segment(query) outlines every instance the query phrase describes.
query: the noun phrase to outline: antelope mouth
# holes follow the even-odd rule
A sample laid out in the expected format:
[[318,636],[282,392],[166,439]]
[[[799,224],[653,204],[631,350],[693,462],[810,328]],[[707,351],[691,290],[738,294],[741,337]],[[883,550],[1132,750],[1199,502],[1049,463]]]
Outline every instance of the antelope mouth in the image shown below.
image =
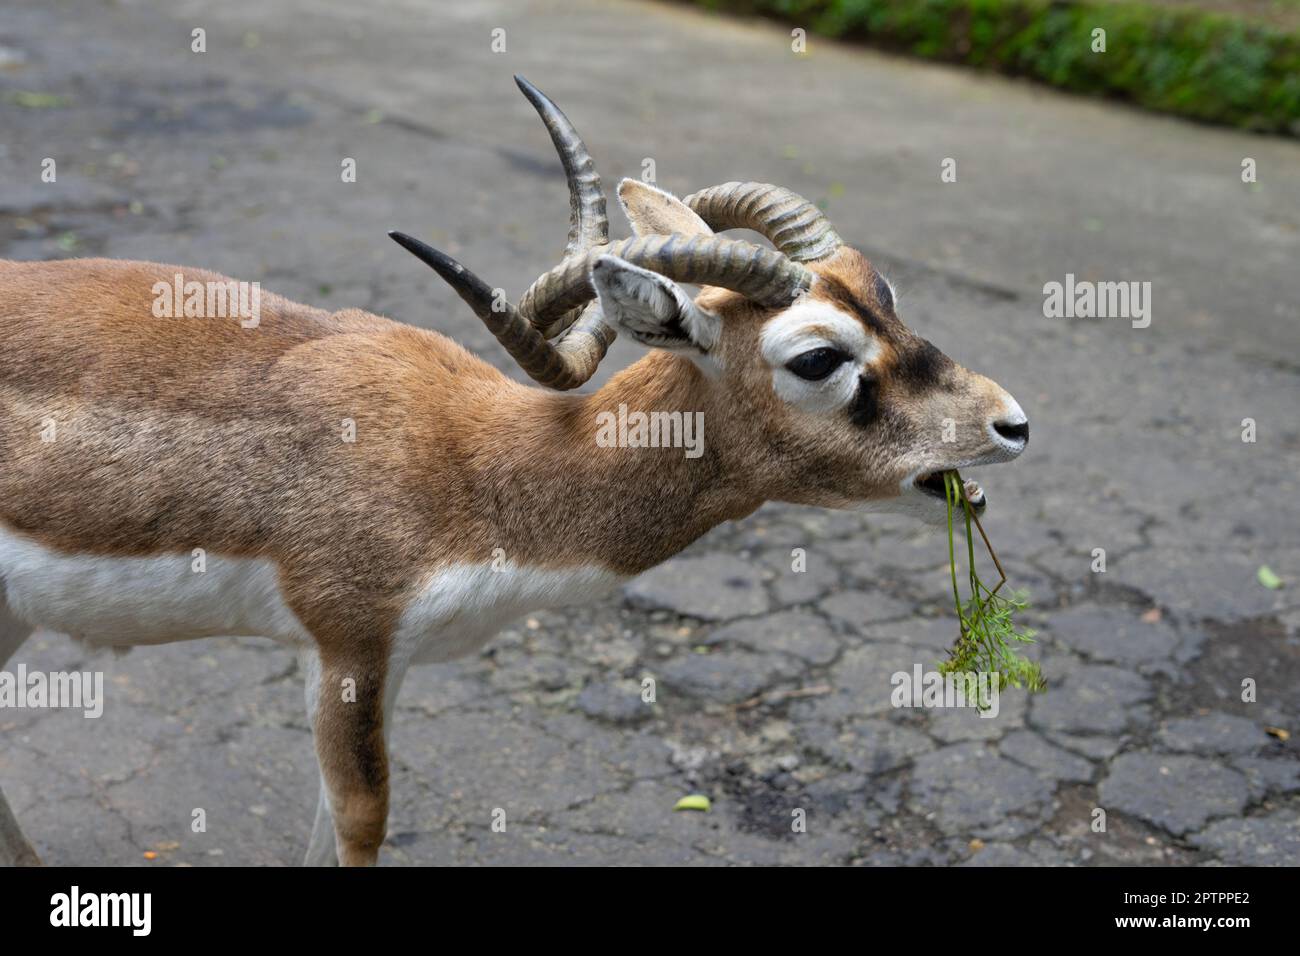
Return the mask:
[[[923,494],[933,497],[946,503],[947,497],[945,486],[945,470],[919,474],[912,482],[914,488]],[[987,504],[987,498],[981,486],[972,479],[963,479],[963,486],[966,498],[974,508],[976,512],[982,513]]]

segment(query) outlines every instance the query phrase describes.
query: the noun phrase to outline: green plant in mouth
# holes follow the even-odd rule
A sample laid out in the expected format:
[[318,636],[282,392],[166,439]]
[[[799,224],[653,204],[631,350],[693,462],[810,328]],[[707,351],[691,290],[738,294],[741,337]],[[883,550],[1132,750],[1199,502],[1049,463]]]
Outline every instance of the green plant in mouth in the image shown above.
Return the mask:
[[[1016,625],[1013,616],[1027,606],[1026,596],[1018,591],[1005,596],[998,593],[1007,579],[967,497],[959,474],[955,470],[944,473],[947,508],[949,555],[955,605],[960,624],[960,633],[947,659],[938,667],[942,674],[980,672],[996,674],[999,689],[1009,686],[1041,692],[1047,687],[1040,667],[1016,651],[1016,644],[1033,643],[1034,631]],[[955,507],[960,507],[964,517],[968,558],[970,597],[963,603],[958,586],[954,519]],[[991,589],[980,580],[976,567],[972,523],[978,530],[1001,579]]]

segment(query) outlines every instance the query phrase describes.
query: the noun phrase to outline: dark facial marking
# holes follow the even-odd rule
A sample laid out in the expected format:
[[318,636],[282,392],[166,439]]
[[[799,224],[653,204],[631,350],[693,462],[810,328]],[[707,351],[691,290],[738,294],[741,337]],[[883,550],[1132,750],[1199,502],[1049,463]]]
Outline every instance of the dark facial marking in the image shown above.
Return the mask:
[[864,428],[874,423],[878,417],[880,412],[878,383],[873,379],[863,375],[859,377],[859,386],[852,404],[849,408],[850,421],[856,426]]
[[831,300],[846,311],[856,315],[876,337],[883,338],[888,337],[888,325],[878,314],[865,306],[839,281],[829,278],[825,283],[826,293]]
[[890,338],[890,329],[888,323],[878,314],[873,310],[864,306],[855,300],[850,299],[848,303],[851,309],[863,322],[875,337],[886,340]]
[[953,365],[952,361],[931,343],[927,340],[918,338],[900,350],[893,377],[903,388],[913,393],[939,387],[945,380]]

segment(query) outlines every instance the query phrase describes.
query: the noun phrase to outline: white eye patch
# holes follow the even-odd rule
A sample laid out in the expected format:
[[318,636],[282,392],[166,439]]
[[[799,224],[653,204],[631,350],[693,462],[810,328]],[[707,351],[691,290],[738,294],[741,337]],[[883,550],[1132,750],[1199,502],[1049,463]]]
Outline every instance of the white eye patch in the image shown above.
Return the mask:
[[[880,346],[870,337],[860,321],[827,302],[804,297],[784,312],[768,321],[761,333],[760,346],[764,358],[773,368],[773,387],[778,397],[808,412],[825,413],[844,407],[852,401],[857,391],[859,375],[870,367],[880,353]],[[799,355],[818,348],[834,348],[851,356],[823,380],[813,381],[802,378],[785,368],[786,364]]]

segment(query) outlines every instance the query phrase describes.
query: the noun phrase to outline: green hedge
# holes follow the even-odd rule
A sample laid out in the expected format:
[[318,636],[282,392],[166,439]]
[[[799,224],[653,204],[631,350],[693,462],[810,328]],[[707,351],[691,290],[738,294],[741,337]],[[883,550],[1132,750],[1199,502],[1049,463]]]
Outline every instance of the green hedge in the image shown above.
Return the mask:
[[[1069,3],[1046,0],[694,0],[698,5],[723,10],[776,16],[825,36],[862,41],[927,58],[961,63],[1034,78],[1063,89],[1124,99],[1149,108],[1201,120],[1300,136],[1300,35],[1231,16],[1184,8],[1153,7],[1135,3]],[[1099,27],[1106,30],[1106,53],[1092,53],[1092,30]]]

